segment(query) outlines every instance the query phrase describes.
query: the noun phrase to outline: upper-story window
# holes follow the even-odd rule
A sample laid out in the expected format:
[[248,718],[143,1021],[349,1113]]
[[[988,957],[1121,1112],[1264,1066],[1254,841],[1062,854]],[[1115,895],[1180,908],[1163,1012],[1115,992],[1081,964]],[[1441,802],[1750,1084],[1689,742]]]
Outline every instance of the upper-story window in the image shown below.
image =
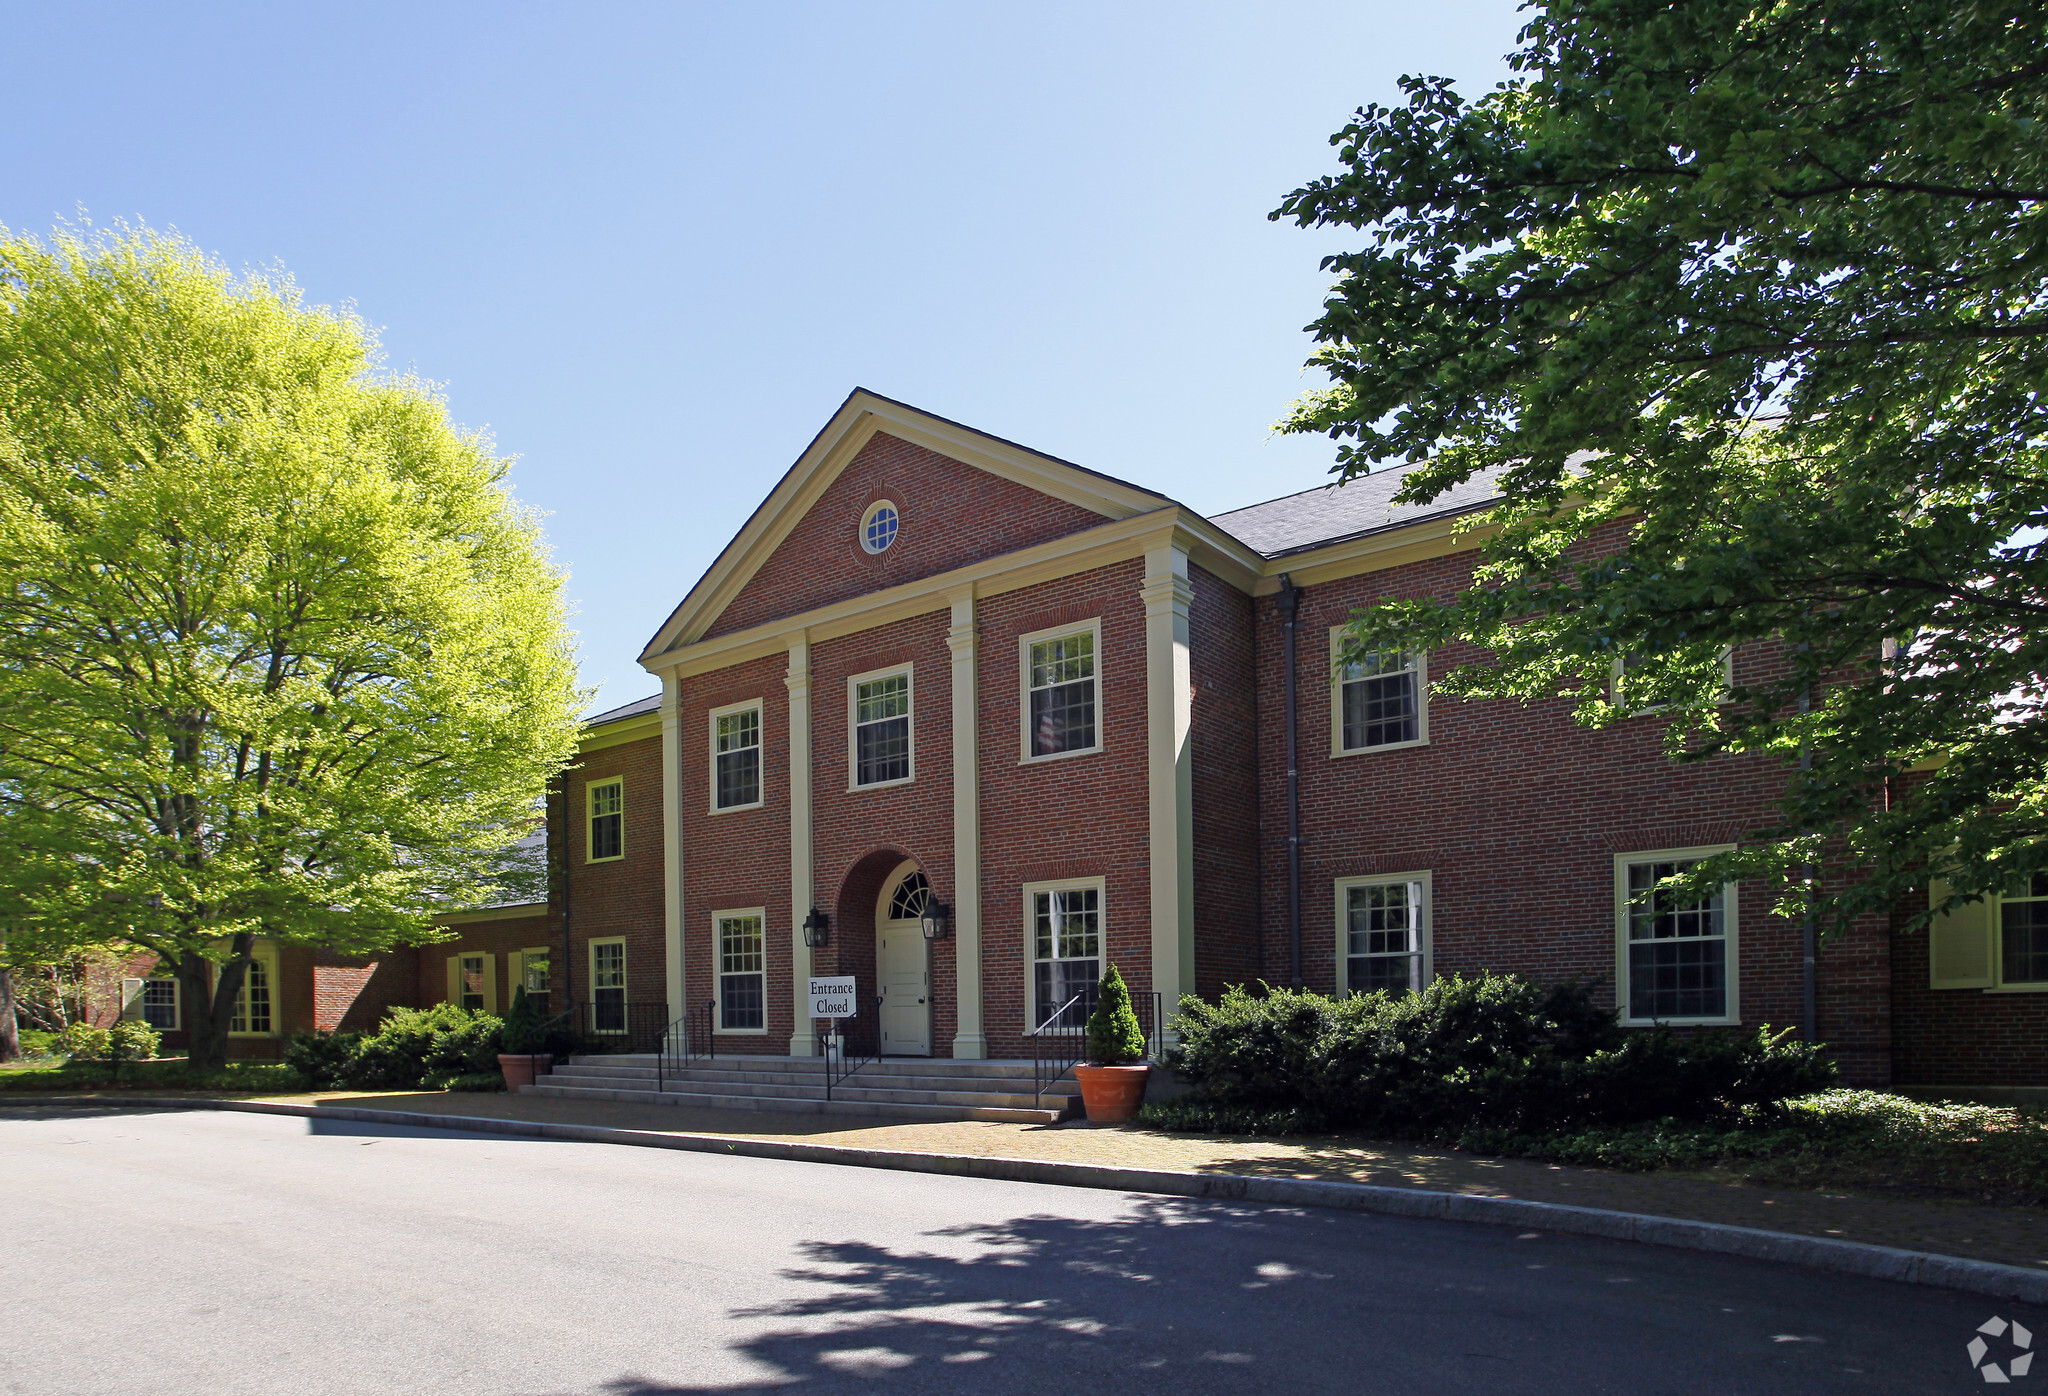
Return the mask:
[[713,711],[711,717],[714,810],[742,809],[762,804],[762,704],[757,700]]
[[860,528],[860,541],[863,548],[868,554],[879,554],[887,550],[894,542],[900,529],[900,513],[894,501],[883,499],[870,504],[863,516]]
[[[1333,714],[1333,754],[1344,754],[1422,744],[1427,741],[1426,668],[1424,655],[1413,651],[1382,651],[1359,656],[1338,670]],[[1333,652],[1340,652],[1344,634],[1341,627],[1332,631]]]
[[1028,760],[1100,750],[1098,655],[1100,647],[1100,621],[1090,621],[1083,625],[1025,635],[1020,640],[1024,688],[1024,758]]
[[588,843],[587,860],[591,862],[616,860],[623,857],[623,781],[621,777],[591,784],[587,789],[588,807]]
[[849,680],[852,786],[859,788],[905,782],[914,776],[912,740],[913,676],[910,665],[893,670],[855,676]]

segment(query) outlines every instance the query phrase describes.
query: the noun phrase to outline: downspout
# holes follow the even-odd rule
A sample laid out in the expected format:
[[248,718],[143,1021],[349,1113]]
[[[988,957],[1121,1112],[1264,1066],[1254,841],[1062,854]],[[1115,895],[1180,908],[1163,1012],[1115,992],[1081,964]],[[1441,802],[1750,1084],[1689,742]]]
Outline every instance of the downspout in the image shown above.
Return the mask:
[[1298,706],[1297,635],[1300,589],[1294,585],[1289,574],[1281,575],[1278,605],[1283,620],[1284,654],[1284,717],[1287,799],[1287,905],[1291,987],[1298,991],[1303,987],[1302,956],[1300,791],[1298,757]]
[[[1809,1045],[1817,1043],[1817,940],[1813,882],[1817,869],[1810,863],[1803,866],[1802,967],[1802,1040]],[[1810,742],[1802,739],[1799,762],[1803,782],[1809,777],[1812,759]],[[1811,687],[1809,683],[1801,692],[1799,708],[1803,716],[1811,709]]]

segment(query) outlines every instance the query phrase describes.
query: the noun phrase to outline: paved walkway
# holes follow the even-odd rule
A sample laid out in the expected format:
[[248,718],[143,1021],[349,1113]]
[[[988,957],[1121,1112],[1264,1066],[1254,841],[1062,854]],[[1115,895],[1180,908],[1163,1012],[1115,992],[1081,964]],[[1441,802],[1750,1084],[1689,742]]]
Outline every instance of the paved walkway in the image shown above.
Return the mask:
[[1827,1237],[2048,1269],[2048,1210],[1938,1200],[1756,1187],[1723,1172],[1633,1174],[1347,1139],[1272,1140],[1183,1135],[1073,1123],[1045,1126],[984,1122],[850,1123],[845,1117],[699,1110],[610,1102],[577,1102],[493,1094],[333,1092],[271,1098],[305,1102],[333,1101],[436,1114],[483,1116],[754,1138],[790,1138],[910,1152],[983,1155],[1195,1172],[1208,1171],[1345,1180],[1588,1206]]

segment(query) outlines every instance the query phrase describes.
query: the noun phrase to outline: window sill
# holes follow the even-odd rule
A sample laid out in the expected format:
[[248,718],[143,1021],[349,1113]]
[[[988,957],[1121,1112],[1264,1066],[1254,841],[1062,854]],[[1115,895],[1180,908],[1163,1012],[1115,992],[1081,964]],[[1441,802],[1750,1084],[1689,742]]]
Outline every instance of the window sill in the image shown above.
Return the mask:
[[614,863],[624,861],[625,855],[621,854],[616,856],[601,858],[586,858],[586,865]]
[[847,787],[848,793],[860,793],[906,786],[914,783],[914,775],[896,780],[869,783],[865,784],[851,784]]
[[1620,1026],[1634,1028],[1741,1026],[1740,1017],[1719,1016],[1692,1018],[1643,1018],[1622,1017],[1619,1021]]
[[739,813],[757,810],[765,808],[765,800],[759,800],[746,804],[720,807],[716,805],[707,808],[707,813],[712,816]]
[[1430,739],[1425,736],[1411,741],[1370,746],[1352,749],[1336,748],[1332,750],[1332,759],[1337,759],[1425,747],[1431,744]]
[[2025,984],[1998,985],[1985,988],[1981,991],[1988,994],[2037,994],[2048,993],[2048,983],[2029,983]]
[[1017,763],[1021,766],[1028,766],[1049,763],[1077,757],[1101,754],[1104,748],[1099,743],[1089,748],[1025,756]]
[[752,1029],[719,1027],[714,1029],[714,1036],[742,1036],[763,1037],[768,1035],[769,1029],[765,1027]]

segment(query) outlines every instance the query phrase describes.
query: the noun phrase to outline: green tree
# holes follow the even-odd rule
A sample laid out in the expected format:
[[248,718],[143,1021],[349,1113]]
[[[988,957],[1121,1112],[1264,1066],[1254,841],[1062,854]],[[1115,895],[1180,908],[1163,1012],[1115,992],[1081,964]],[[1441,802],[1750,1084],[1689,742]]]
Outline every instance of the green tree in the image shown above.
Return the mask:
[[[1825,878],[1818,907],[1836,927],[1907,895],[1932,860],[1953,866],[1958,897],[1974,898],[2048,866],[2048,555],[2048,461],[2048,9],[1957,0],[1551,0],[1524,29],[1509,83],[1468,102],[1443,78],[1405,78],[1406,105],[1364,108],[1334,139],[1342,169],[1293,192],[1273,217],[1364,231],[1361,249],[1325,262],[1338,277],[1312,329],[1330,385],[1297,402],[1283,429],[1334,437],[1346,479],[1384,460],[1412,462],[1399,497],[1418,503],[1487,471],[1505,502],[1472,522],[1489,533],[1478,583],[1456,598],[1376,604],[1352,626],[1353,652],[1471,641],[1494,657],[1453,671],[1442,692],[1527,701],[1568,694],[1595,725],[1668,702],[1675,758],[1770,752],[1789,765],[1782,822],[1701,874],[1775,878],[1791,908],[1808,866],[1853,863],[1856,876]],[[1722,655],[1756,642],[1735,683],[1724,695]],[[1627,701],[1615,701],[1609,678],[1627,657]]]
[[546,783],[573,751],[579,703],[559,574],[547,562],[534,518],[512,504],[488,441],[455,429],[425,384],[381,369],[373,338],[355,318],[309,307],[282,277],[234,276],[186,242],[145,230],[41,240],[0,232],[0,834],[15,868],[0,875],[0,909],[18,936],[139,945],[176,966],[194,1063],[219,1065],[255,937],[361,953],[432,936],[433,910],[476,902],[515,841],[533,827]]

